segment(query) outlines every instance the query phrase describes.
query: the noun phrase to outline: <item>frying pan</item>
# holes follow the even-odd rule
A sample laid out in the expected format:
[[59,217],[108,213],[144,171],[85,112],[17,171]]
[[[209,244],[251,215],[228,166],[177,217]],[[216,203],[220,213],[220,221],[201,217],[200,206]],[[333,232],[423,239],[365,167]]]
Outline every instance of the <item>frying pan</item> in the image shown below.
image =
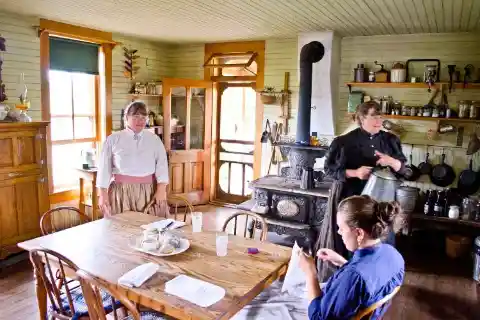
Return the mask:
[[445,187],[451,184],[455,179],[456,175],[452,167],[449,165],[445,163],[445,153],[442,154],[441,162],[433,167],[431,172],[430,173],[430,178],[432,183],[436,185],[441,187]]
[[405,167],[405,171],[404,176],[407,181],[414,181],[418,179],[420,177],[421,173],[419,169],[414,165],[413,164],[412,157],[412,153],[410,153],[410,163]]
[[470,195],[474,193],[479,189],[480,185],[480,181],[478,173],[472,169],[473,159],[470,159],[469,166],[468,168],[464,170],[460,173],[457,185],[459,191],[462,195],[466,196]]
[[420,163],[418,166],[419,169],[421,174],[423,175],[426,174],[430,174],[430,173],[432,169],[432,165],[429,161],[429,154],[427,151],[426,156],[424,162]]

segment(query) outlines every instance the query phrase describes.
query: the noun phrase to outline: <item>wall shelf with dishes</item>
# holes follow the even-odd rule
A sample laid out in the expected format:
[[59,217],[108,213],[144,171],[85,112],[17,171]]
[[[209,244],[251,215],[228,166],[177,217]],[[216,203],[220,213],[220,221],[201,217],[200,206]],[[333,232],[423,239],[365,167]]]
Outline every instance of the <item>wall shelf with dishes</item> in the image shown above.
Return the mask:
[[[344,84],[349,87],[349,91],[351,93],[352,87],[367,88],[389,88],[412,89],[428,89],[428,83],[418,82],[413,83],[407,82],[399,82],[401,83],[389,82],[348,82]],[[468,83],[464,85],[463,83],[453,83],[452,87],[456,89],[480,89],[480,83]],[[435,88],[439,88],[444,85],[449,85],[449,82],[437,82],[430,87]]]

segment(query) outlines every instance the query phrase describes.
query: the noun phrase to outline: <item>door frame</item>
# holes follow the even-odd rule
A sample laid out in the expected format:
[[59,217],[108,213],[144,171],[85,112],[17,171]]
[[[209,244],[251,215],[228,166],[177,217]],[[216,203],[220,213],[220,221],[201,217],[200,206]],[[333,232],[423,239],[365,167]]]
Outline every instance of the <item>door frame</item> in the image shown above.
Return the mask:
[[[238,204],[248,199],[248,197],[241,196],[228,194],[230,198],[229,200],[219,198],[220,193],[221,191],[219,181],[219,173],[221,162],[220,164],[221,140],[220,134],[221,124],[221,102],[223,93],[227,88],[232,87],[241,87],[245,88],[250,87],[254,90],[256,90],[256,83],[254,82],[236,83],[238,82],[218,82],[215,86],[217,91],[216,102],[217,111],[215,115],[215,127],[217,131],[216,137],[218,138],[212,141],[215,156],[213,162],[214,163],[213,170],[213,182],[212,186],[213,192],[213,196],[212,201],[219,203],[225,203],[225,202],[230,204],[234,203]],[[253,142],[254,148],[254,154],[253,152],[254,160],[251,166],[255,166],[255,142],[256,138]],[[253,178],[255,179],[255,174]]]
[[[205,44],[205,49],[204,62],[214,53],[225,53],[246,52],[250,51],[256,53],[257,73],[255,80],[251,79],[251,81],[255,81],[257,91],[264,88],[265,53],[265,41],[245,41],[241,42],[210,43]],[[255,119],[255,136],[257,137],[254,142],[254,150],[253,179],[257,179],[261,176],[262,162],[262,144],[260,141],[260,135],[263,130],[264,107],[259,95],[257,93]],[[204,68],[204,80],[213,80],[215,76],[213,70],[209,68]],[[216,141],[218,138],[218,127],[215,126],[212,130],[212,141]],[[218,113],[218,105],[215,104],[213,112],[215,117]],[[218,92],[215,92],[213,97],[218,96]],[[228,77],[222,77],[226,81],[228,81]],[[213,201],[214,195],[212,192],[211,198]],[[215,87],[215,91],[219,91],[216,85]],[[217,102],[219,98],[212,100]],[[216,155],[217,150],[214,150],[214,154]]]
[[[213,86],[213,82],[205,80],[200,80],[176,78],[162,78],[163,123],[163,141],[167,155],[170,158],[177,156],[181,156],[183,151],[191,153],[197,151],[198,154],[203,153],[203,191],[197,191],[191,193],[195,195],[189,196],[188,192],[180,194],[189,200],[193,205],[201,204],[205,204],[209,202],[211,190],[211,164],[212,118]],[[171,120],[171,89],[177,87],[186,87],[186,106],[185,141],[185,150],[171,150],[171,128],[170,124]],[[191,96],[191,88],[205,88],[204,133],[203,149],[190,149],[190,110],[191,100],[187,98]],[[172,168],[169,161],[169,172],[170,180],[172,177]],[[171,182],[168,188],[169,193],[171,190]],[[191,174],[190,170],[186,170],[187,174]]]

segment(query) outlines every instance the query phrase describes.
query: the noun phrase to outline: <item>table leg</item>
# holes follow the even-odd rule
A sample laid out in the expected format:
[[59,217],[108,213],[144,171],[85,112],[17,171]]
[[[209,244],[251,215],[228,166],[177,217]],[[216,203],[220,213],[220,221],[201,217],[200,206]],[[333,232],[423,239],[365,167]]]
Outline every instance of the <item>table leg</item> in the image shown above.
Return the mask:
[[36,288],[37,304],[39,312],[39,319],[43,320],[47,319],[47,294],[45,285],[41,276],[41,271],[38,271],[35,267],[34,269],[35,282]]
[[98,200],[96,184],[96,176],[94,176],[92,183],[92,213],[93,219],[91,220],[96,220],[102,217],[99,216],[98,204]]
[[79,178],[80,189],[79,192],[79,209],[82,213],[86,214],[85,207],[85,202],[84,185],[84,180],[83,178]]

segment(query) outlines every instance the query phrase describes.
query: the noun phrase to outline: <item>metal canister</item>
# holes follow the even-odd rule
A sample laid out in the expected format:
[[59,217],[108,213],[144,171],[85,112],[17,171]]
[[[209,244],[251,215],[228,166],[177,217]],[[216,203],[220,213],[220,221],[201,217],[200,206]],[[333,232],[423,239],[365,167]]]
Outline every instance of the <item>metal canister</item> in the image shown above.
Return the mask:
[[478,282],[480,282],[480,236],[475,239],[474,244],[473,250],[474,262],[473,279]]

